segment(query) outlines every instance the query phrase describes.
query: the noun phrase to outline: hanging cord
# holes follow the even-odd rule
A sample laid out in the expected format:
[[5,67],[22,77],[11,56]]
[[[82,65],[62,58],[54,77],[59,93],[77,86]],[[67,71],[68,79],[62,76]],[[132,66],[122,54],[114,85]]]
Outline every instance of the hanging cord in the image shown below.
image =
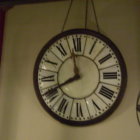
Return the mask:
[[86,0],[85,9],[85,30],[87,27],[88,15],[88,0]]
[[100,31],[99,25],[96,12],[94,2],[94,0],[91,0],[93,10],[95,18],[97,29],[99,33]]
[[67,22],[70,11],[73,3],[73,0],[70,0],[70,2],[68,10],[63,24],[61,32],[63,32]]
[[[74,0],[70,0],[70,2],[66,16],[63,24],[61,32],[63,32],[67,22],[70,11]],[[97,31],[100,32],[100,30],[97,16],[95,8],[94,0],[91,0],[93,10],[95,18],[96,25],[97,27]],[[89,3],[88,5],[88,0],[86,0],[85,13],[85,30],[87,27],[88,13],[88,7]]]

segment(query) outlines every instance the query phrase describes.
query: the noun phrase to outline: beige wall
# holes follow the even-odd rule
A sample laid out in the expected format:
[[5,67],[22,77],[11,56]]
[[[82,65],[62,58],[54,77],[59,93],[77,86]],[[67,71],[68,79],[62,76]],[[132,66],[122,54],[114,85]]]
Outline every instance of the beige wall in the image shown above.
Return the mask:
[[[16,6],[7,12],[4,40],[4,47],[2,61],[0,84],[0,140],[140,140],[140,128],[137,121],[135,107],[140,84],[140,54],[140,0],[96,0],[95,3],[100,25],[101,31],[103,33],[107,36],[118,46],[124,57],[127,66],[128,76],[128,85],[122,102],[116,111],[106,120],[98,124],[86,127],[73,127],[62,124],[52,118],[49,114],[44,111],[35,95],[35,91],[33,87],[33,69],[36,58],[40,50],[48,40],[61,31],[68,5],[68,2],[60,2],[41,4],[28,5]],[[84,14],[83,5],[80,0],[75,2],[75,4],[69,18],[68,23],[65,29],[80,27],[84,27]],[[97,30],[92,18],[93,14],[90,10],[88,24],[88,28]]]

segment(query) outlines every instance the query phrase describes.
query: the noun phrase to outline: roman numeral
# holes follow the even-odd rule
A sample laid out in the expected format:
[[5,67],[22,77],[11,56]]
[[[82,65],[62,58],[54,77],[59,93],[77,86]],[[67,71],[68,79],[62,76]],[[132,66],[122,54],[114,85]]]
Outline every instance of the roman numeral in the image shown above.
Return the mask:
[[81,38],[73,38],[73,42],[75,51],[77,52],[81,52]]
[[49,89],[44,95],[50,99],[49,101],[51,102],[58,96],[57,92],[58,93],[57,89],[53,88],[55,89],[51,88],[53,89]]
[[109,54],[98,61],[100,62],[98,63],[102,64],[103,63],[112,57],[111,54]]
[[76,111],[77,117],[83,117],[83,115],[82,108],[80,103],[76,103]]
[[101,110],[99,106],[92,100],[93,105],[99,110]]
[[64,114],[65,114],[66,110],[68,106],[68,101],[67,100],[63,98],[58,108],[58,111]]
[[48,59],[44,59],[45,62],[55,65],[57,65],[57,63],[49,60]]
[[103,78],[106,79],[117,79],[117,72],[104,72],[103,74]]
[[139,111],[140,113],[140,105],[137,105],[137,111]]
[[67,53],[61,43],[60,42],[58,46],[56,46],[56,47],[63,56],[66,56],[67,54]]
[[100,94],[109,99],[111,99],[113,97],[114,91],[111,90],[104,86],[102,86],[99,92],[99,94]]
[[97,39],[96,39],[93,44],[89,52],[89,54],[91,54],[93,50],[93,49],[95,46],[97,42]]
[[54,75],[49,75],[51,76],[45,76],[41,78],[41,81],[44,82],[49,82],[54,81]]

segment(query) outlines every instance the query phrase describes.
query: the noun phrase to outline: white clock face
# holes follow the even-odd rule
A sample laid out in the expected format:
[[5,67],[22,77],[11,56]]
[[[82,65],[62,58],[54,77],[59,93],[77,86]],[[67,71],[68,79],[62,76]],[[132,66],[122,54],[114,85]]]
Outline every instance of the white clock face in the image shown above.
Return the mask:
[[[113,43],[105,37],[93,31],[87,30],[78,29],[65,32],[55,37],[43,48],[38,57],[36,62],[34,75],[34,79],[37,96],[38,96],[41,103],[46,110],[53,116],[60,121],[68,124],[77,125],[84,125],[94,123],[104,119],[115,110],[119,103],[121,99],[125,88],[126,82],[126,71],[124,62],[120,53]],[[78,76],[78,78],[74,77]]]

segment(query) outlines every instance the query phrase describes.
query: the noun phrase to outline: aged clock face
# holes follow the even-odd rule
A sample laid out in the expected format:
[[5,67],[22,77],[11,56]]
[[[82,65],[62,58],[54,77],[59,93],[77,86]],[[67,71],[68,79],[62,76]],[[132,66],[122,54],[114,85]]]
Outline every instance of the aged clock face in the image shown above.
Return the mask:
[[72,125],[83,125],[92,124],[103,120],[113,112],[116,108],[120,102],[123,96],[126,85],[126,81],[127,77],[125,65],[122,57],[119,51],[115,46],[109,39],[102,35],[94,31],[89,30],[85,29],[74,29],[62,33],[56,36],[47,43],[44,48],[40,52],[36,61],[34,72],[34,83],[36,91],[37,96],[40,102],[43,106],[46,111],[50,113],[53,117],[64,123]]

